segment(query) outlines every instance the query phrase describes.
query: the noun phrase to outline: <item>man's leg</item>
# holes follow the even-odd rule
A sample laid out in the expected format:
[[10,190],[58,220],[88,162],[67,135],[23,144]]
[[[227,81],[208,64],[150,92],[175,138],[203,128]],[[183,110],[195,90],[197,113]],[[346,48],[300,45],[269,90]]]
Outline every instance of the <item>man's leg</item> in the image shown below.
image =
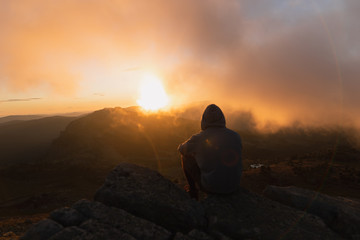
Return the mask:
[[186,156],[182,155],[181,156],[182,167],[184,172],[184,173],[189,185],[190,189],[189,188],[189,193],[192,198],[198,199],[198,189],[196,185],[201,186],[201,173],[199,168],[194,157],[187,155]]

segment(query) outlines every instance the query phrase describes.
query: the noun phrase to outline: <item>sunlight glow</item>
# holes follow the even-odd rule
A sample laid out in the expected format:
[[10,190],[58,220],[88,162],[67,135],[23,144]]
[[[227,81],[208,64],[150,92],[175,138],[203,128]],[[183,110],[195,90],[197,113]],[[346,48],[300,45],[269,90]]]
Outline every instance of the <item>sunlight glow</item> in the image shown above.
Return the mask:
[[137,102],[143,109],[152,111],[157,110],[164,107],[168,104],[169,100],[169,99],[163,87],[161,80],[155,76],[151,74],[145,74],[141,83],[140,88],[140,97],[137,101]]

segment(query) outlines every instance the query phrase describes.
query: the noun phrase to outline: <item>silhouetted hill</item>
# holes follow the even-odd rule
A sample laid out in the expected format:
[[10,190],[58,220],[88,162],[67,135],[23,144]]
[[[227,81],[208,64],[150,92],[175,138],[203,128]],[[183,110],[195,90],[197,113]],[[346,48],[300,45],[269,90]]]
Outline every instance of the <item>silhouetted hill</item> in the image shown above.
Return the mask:
[[131,108],[111,108],[100,110],[71,122],[61,134],[54,142],[48,157],[49,161],[62,162],[70,164],[91,164],[98,165],[109,164],[113,165],[121,161],[139,161],[148,166],[155,167],[162,167],[171,164],[178,163],[178,154],[176,150],[178,145],[185,140],[199,129],[199,123],[164,113],[153,114],[144,112],[138,108],[133,107]]
[[22,121],[33,120],[45,117],[45,115],[9,115],[11,116],[0,117],[0,125],[6,123],[16,121]]
[[24,163],[29,163],[31,164],[39,161],[45,155],[53,140],[57,138],[62,130],[64,130],[67,125],[76,118],[74,117],[48,117],[34,120],[22,121],[11,121],[0,125],[0,166]]
[[[184,119],[182,114],[177,115],[169,113],[145,113],[138,107],[122,108],[118,107],[100,110],[71,122],[67,127],[53,143],[46,159],[46,163],[60,163],[65,166],[80,165],[96,168],[102,167],[110,168],[123,161],[143,164],[151,168],[158,170],[169,177],[178,178],[181,174],[179,156],[177,149],[178,145],[195,133],[199,131],[200,125],[199,121]],[[253,128],[242,128],[239,132],[243,140],[243,155],[245,170],[252,164],[257,163],[268,165],[300,159],[311,159],[315,162],[319,160],[328,162],[333,161],[343,163],[347,163],[358,166],[360,162],[360,151],[351,141],[351,130],[337,127],[329,128],[307,127],[297,125],[280,128],[273,132],[262,132]],[[247,126],[253,125],[253,119],[246,111],[244,116],[238,114],[237,119]]]

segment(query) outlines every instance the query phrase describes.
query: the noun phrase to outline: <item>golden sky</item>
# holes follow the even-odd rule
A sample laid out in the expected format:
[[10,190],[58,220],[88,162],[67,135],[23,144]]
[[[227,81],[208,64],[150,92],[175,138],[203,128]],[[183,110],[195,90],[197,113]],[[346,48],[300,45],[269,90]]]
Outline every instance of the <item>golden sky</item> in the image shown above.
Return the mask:
[[291,1],[273,0],[172,0],[111,0],[107,1],[93,0],[0,0],[0,116],[19,114],[57,113],[94,110],[105,107],[136,105],[143,75],[152,74],[161,79],[173,105],[182,104],[205,100],[235,109],[251,110],[258,118],[274,120],[294,120],[335,123],[340,121],[359,122],[360,86],[360,33],[358,25],[360,21],[360,0],[295,0]]

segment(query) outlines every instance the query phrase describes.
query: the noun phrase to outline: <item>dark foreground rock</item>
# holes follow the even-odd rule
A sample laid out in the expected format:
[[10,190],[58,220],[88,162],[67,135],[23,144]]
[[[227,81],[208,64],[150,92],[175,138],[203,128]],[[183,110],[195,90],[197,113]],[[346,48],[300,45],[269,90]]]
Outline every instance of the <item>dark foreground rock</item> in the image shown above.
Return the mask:
[[360,203],[356,201],[339,197],[331,197],[314,191],[292,187],[286,187],[268,186],[264,191],[264,195],[274,200],[295,208],[318,216],[332,229],[346,238],[355,239],[360,239]]
[[105,183],[96,193],[94,199],[107,205],[121,208],[137,216],[145,218],[152,221],[173,231],[188,231],[194,228],[204,228],[206,224],[205,214],[201,205],[194,200],[189,198],[187,193],[155,171],[129,163],[122,163],[109,174],[105,181]]
[[[32,228],[24,235],[22,239],[96,239],[151,239],[166,240],[170,238],[172,234],[167,230],[151,222],[134,216],[121,209],[110,207],[98,202],[94,202],[86,200],[81,200],[72,206],[72,208],[65,208],[57,210],[50,214],[51,220],[47,219],[40,222]],[[68,220],[63,218],[68,215]],[[64,226],[60,225],[61,222]]]
[[235,239],[326,239],[334,239],[339,238],[323,222],[319,217],[296,210],[265,198],[263,198],[244,189],[240,189],[238,193],[227,196],[219,196],[213,195],[204,200],[203,203],[209,222],[208,231],[216,230],[222,232]]
[[297,210],[241,189],[235,194],[224,196],[210,195],[200,203],[190,199],[184,191],[158,173],[149,169],[131,164],[121,164],[110,173],[103,186],[98,191],[95,196],[96,201],[82,200],[70,207],[59,209],[51,213],[49,219],[39,222],[30,229],[21,239],[50,239],[54,240],[77,239],[81,240],[96,239],[140,239],[195,240],[263,239],[341,239],[339,235],[330,230],[320,217]]

